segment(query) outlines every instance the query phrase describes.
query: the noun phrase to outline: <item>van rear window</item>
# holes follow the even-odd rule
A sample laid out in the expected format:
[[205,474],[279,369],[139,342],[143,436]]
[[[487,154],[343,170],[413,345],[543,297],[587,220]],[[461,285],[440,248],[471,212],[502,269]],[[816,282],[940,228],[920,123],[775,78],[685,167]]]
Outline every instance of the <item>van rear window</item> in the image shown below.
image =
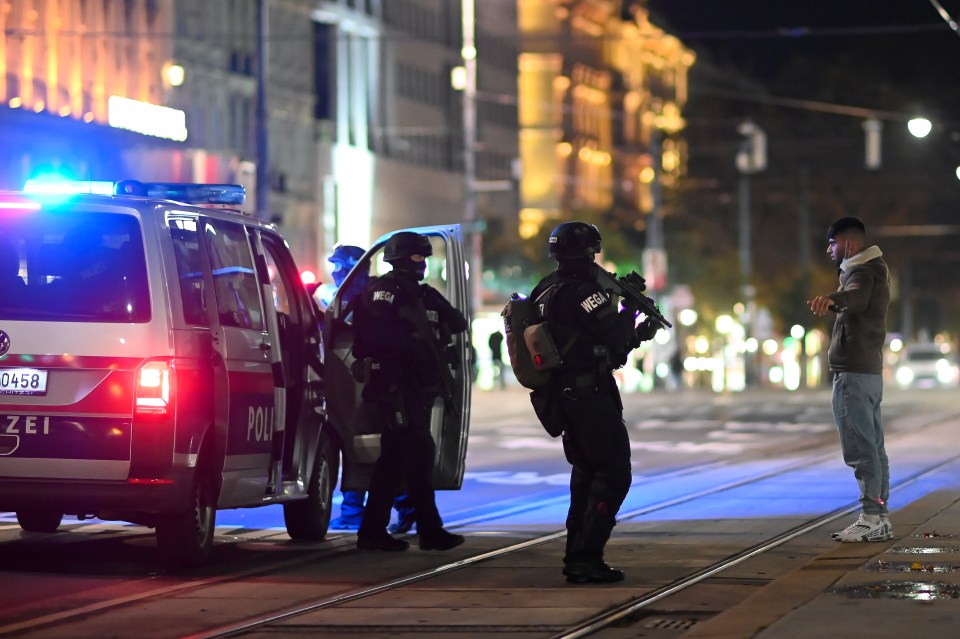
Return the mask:
[[138,219],[129,215],[71,211],[67,212],[30,212],[13,215],[0,215],[0,319],[78,322],[147,322],[150,318],[150,302],[142,236]]

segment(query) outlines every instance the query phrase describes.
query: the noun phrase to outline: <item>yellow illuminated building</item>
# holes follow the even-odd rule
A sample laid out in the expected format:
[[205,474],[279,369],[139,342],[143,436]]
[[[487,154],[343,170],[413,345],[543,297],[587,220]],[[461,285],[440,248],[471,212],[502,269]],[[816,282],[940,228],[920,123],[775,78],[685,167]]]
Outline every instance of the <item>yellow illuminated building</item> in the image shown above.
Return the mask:
[[681,112],[687,98],[687,74],[696,57],[680,40],[652,24],[643,2],[634,2],[629,14],[624,16],[622,0],[518,0],[518,21],[523,43],[519,63],[518,92],[519,145],[523,170],[520,185],[521,208],[519,226],[521,237],[534,238],[544,225],[552,225],[578,210],[611,211],[630,216],[636,229],[643,229],[646,215],[654,209],[654,182],[669,188],[684,169],[684,144],[678,135],[686,125]]
[[163,68],[171,56],[172,5],[168,2],[84,2],[77,0],[8,0],[0,2],[0,29],[5,35],[0,41],[0,98],[5,105],[89,122],[108,123],[108,99],[114,95],[152,104],[165,104],[167,88],[163,84]]

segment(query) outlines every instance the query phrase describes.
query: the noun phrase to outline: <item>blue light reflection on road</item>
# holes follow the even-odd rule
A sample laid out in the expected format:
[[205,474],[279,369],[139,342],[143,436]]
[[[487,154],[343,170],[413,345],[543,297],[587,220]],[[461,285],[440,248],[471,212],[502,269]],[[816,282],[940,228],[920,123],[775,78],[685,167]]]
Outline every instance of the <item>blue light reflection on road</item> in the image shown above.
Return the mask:
[[[767,482],[741,487],[706,498],[646,513],[634,521],[650,522],[728,519],[811,518],[854,502],[857,497],[849,470],[839,462],[801,472],[793,472]],[[566,497],[567,474],[541,474],[530,471],[488,471],[467,474],[462,491],[438,491],[438,505],[445,521],[452,524],[499,515],[497,519],[484,523],[484,527],[543,526],[553,529],[563,528],[568,504]],[[763,470],[759,461],[750,468],[740,465],[710,475],[708,483],[702,475],[675,477],[663,483],[637,475],[621,513],[644,509],[719,485],[736,482],[748,474]],[[282,506],[270,506],[266,508],[219,511],[218,528],[284,529]],[[918,480],[892,496],[892,508],[900,507],[947,485],[942,478]],[[335,517],[339,514],[340,493],[335,493]],[[520,487],[528,492],[505,492]]]

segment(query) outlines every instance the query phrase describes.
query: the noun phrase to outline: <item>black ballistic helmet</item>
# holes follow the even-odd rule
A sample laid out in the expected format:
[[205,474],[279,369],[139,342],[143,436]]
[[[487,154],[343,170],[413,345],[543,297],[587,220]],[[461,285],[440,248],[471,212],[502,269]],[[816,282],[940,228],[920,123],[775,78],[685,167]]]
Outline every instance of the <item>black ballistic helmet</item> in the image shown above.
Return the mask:
[[413,232],[405,231],[397,233],[390,237],[385,246],[384,253],[384,260],[391,263],[398,261],[404,261],[414,255],[420,255],[427,257],[432,255],[432,246],[428,238]]
[[555,228],[550,236],[548,246],[548,256],[557,260],[578,259],[593,260],[595,255],[601,251],[601,236],[597,226],[576,221],[562,223]]

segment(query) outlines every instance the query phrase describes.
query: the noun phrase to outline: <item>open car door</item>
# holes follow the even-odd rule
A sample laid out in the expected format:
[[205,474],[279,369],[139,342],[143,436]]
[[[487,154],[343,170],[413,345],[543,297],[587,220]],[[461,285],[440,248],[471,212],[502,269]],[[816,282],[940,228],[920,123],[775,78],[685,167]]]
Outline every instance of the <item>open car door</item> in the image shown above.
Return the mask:
[[[343,462],[341,490],[366,490],[379,452],[380,424],[375,410],[361,400],[361,386],[352,376],[354,334],[353,313],[354,300],[343,299],[357,279],[375,277],[390,270],[390,265],[383,261],[383,249],[387,240],[399,230],[378,239],[349,274],[334,296],[325,313],[323,331],[325,351],[324,384],[329,418],[340,440]],[[451,371],[454,380],[451,405],[446,407],[441,399],[436,400],[431,417],[431,430],[437,449],[434,473],[434,488],[451,490],[459,489],[463,481],[469,422],[471,389],[470,335],[469,331],[453,335],[452,349],[456,362]],[[459,225],[402,229],[429,237],[433,248],[424,281],[442,293],[465,317],[470,318],[469,297],[462,229]]]

